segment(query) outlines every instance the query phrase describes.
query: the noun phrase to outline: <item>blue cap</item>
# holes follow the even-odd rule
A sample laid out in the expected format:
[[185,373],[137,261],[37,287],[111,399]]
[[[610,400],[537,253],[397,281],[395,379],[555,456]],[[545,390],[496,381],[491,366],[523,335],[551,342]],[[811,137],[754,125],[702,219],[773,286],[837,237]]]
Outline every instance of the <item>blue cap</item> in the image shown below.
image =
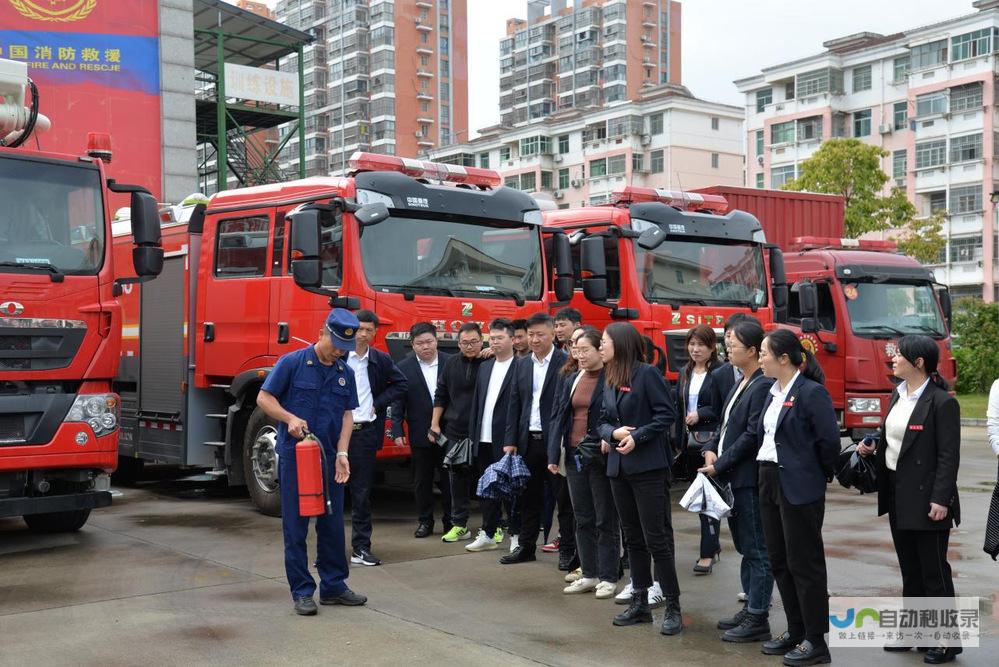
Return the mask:
[[337,348],[349,352],[356,350],[355,336],[360,323],[356,316],[348,310],[341,308],[334,308],[326,319],[326,327],[330,334],[332,342]]

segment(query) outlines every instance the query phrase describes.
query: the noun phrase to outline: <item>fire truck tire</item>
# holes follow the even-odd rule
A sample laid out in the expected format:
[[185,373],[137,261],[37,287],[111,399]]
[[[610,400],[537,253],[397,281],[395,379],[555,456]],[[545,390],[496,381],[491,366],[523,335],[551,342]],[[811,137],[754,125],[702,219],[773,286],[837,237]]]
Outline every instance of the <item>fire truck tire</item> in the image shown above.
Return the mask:
[[31,531],[41,533],[60,533],[77,531],[86,523],[91,513],[90,509],[26,515],[23,518]]
[[277,517],[281,515],[280,495],[277,480],[276,423],[257,406],[248,419],[244,433],[243,452],[243,467],[246,484],[252,503],[264,515]]
[[119,456],[117,469],[112,475],[112,480],[115,485],[133,485],[138,481],[144,469],[145,460],[131,457]]

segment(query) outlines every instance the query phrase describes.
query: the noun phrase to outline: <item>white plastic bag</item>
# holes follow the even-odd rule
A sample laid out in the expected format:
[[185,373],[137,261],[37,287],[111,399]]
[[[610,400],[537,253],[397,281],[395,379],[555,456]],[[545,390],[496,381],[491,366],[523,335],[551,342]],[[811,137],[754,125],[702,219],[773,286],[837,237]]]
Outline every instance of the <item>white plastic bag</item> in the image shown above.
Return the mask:
[[696,477],[680,501],[680,506],[689,511],[704,514],[718,520],[727,517],[733,509],[724,499],[714,484],[702,473],[698,473]]

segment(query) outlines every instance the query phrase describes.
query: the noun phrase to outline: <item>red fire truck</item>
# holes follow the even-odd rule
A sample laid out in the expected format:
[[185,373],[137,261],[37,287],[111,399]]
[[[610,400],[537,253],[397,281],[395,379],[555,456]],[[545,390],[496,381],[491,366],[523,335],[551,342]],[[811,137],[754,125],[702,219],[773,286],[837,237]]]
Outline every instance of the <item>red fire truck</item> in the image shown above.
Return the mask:
[[[375,344],[398,359],[409,352],[408,330],[416,321],[429,320],[437,326],[442,348],[456,349],[456,332],[464,322],[523,316],[549,307],[551,288],[568,300],[571,290],[568,237],[558,232],[549,250],[563,261],[548,261],[544,251],[539,204],[520,191],[504,187],[498,172],[359,152],[350,159],[351,177],[322,177],[220,192],[201,204],[175,207],[171,223],[163,225],[164,265],[161,279],[128,292],[125,299],[125,350],[117,382],[122,400],[122,458],[204,467],[235,485],[247,484],[253,502],[264,514],[279,514],[274,425],[255,404],[256,392],[280,355],[313,343],[331,306],[373,309],[382,321]],[[406,457],[409,451],[386,438],[382,459]],[[124,230],[115,245],[124,253],[130,241]]]
[[580,310],[586,323],[601,327],[614,320],[628,320],[665,352],[665,372],[672,381],[688,358],[684,343],[687,330],[698,324],[707,324],[720,333],[729,314],[748,311],[767,325],[787,307],[787,292],[781,250],[767,244],[760,221],[744,211],[730,211],[724,197],[629,186],[614,191],[611,204],[545,212],[546,227],[565,231],[570,237],[576,289],[570,304]]
[[[86,157],[18,149],[34,131],[48,127],[48,121],[39,112],[39,93],[27,76],[26,64],[0,60],[0,291],[0,517],[22,516],[32,530],[69,531],[82,527],[93,509],[111,503],[109,475],[116,467],[119,432],[119,398],[111,388],[120,355],[121,308],[118,297],[129,281],[114,279],[123,262],[134,268],[139,281],[156,276],[162,264],[156,200],[142,188],[118,184],[107,178],[104,163],[111,160],[110,137],[91,133]],[[122,250],[127,256],[112,258],[109,192],[130,193],[134,241]],[[25,107],[24,89],[31,89],[32,105]]]

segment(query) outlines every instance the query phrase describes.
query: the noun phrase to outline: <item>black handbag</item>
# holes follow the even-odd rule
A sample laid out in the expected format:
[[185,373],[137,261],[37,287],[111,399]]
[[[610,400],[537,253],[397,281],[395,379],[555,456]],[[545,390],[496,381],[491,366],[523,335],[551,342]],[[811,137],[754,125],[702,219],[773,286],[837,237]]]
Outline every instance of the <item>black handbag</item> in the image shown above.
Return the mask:
[[469,467],[473,464],[474,458],[472,449],[472,442],[469,438],[465,438],[453,444],[444,457],[443,462],[444,467],[450,469]]
[[606,465],[607,456],[601,450],[601,440],[589,437],[584,437],[582,441],[577,445],[576,451],[580,458],[581,465],[584,467],[591,465]]

